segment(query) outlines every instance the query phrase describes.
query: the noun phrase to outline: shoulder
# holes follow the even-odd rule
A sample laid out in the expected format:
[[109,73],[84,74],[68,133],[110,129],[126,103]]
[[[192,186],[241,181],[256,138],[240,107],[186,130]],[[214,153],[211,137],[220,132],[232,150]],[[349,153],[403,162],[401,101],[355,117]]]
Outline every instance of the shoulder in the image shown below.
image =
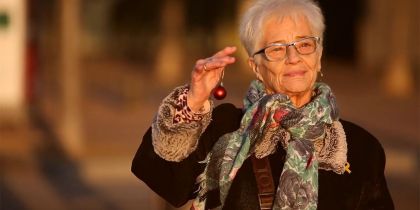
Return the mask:
[[343,126],[344,131],[346,135],[346,139],[348,148],[348,161],[351,165],[353,163],[354,167],[357,167],[365,171],[371,171],[376,174],[379,173],[383,173],[385,165],[385,153],[380,141],[365,129],[354,123],[344,120],[340,120]]
[[346,136],[348,143],[354,146],[359,146],[364,148],[369,147],[367,148],[378,150],[382,150],[382,147],[378,139],[365,129],[358,125],[352,122],[344,120],[340,120],[343,126],[343,128],[346,134]]

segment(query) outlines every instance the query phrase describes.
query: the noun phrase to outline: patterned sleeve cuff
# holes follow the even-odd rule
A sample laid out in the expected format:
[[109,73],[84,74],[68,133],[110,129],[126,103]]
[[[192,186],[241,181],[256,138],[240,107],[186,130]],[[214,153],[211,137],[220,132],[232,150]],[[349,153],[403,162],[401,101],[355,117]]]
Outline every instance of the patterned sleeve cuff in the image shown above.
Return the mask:
[[169,95],[164,99],[160,106],[157,114],[152,124],[152,142],[154,147],[155,153],[165,160],[178,162],[189,156],[196,148],[198,144],[198,140],[209,124],[211,120],[211,113],[213,108],[213,104],[210,100],[208,103],[208,111],[204,113],[194,113],[187,105],[187,100],[188,86],[186,85],[177,88]]
[[199,112],[194,112],[188,107],[187,98],[189,87],[187,86],[182,86],[178,92],[176,90],[174,93],[175,107],[175,114],[173,119],[173,123],[189,123],[193,121],[201,121],[205,115],[205,114],[209,113],[212,104],[209,100],[205,103],[204,107],[201,108]]

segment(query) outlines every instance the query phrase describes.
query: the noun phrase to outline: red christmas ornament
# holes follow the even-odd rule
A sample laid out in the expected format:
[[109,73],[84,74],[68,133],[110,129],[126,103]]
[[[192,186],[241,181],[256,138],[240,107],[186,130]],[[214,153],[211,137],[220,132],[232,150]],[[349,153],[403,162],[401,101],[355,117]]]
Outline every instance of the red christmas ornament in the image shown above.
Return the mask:
[[220,100],[224,99],[226,97],[227,93],[226,89],[224,88],[222,84],[218,85],[213,91],[213,95],[215,99]]
[[222,71],[220,79],[220,81],[219,85],[215,88],[214,87],[213,94],[214,98],[218,100],[221,100],[225,98],[227,94],[227,92],[225,88],[223,87],[223,83],[224,71]]

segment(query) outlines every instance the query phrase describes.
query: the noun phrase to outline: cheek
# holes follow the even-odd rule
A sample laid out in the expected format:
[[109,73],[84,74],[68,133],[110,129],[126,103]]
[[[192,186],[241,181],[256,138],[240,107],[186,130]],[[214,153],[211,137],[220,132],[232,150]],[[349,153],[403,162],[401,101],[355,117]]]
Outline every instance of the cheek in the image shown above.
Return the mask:
[[309,57],[306,59],[304,59],[305,64],[306,62],[307,67],[311,69],[312,70],[317,71],[319,69],[320,63],[320,59],[318,54],[314,54],[313,56]]
[[318,73],[318,66],[319,66],[316,62],[312,67],[311,65],[310,71],[308,73],[308,77],[307,79],[311,86],[316,82]]
[[321,60],[322,54],[322,50],[318,52],[317,51],[317,55],[316,53],[314,64],[315,62],[314,67],[315,71],[320,71],[321,67]]
[[275,80],[273,79],[277,79],[281,74],[281,71],[280,71],[277,66],[277,69],[276,66],[265,65],[264,64],[262,69],[261,67],[261,74],[265,82],[269,82]]
[[305,63],[307,67],[310,71],[310,76],[313,77],[313,80],[316,80],[316,78],[321,67],[321,63],[319,55],[314,55],[314,57],[310,58],[309,57],[306,61],[305,59]]
[[270,65],[274,65],[274,63],[270,63],[269,65],[263,65],[261,69],[261,76],[263,77],[264,83],[266,87],[269,92],[281,92],[281,90],[280,90],[283,85],[281,74],[282,74],[282,68],[278,63],[274,66],[270,66]]

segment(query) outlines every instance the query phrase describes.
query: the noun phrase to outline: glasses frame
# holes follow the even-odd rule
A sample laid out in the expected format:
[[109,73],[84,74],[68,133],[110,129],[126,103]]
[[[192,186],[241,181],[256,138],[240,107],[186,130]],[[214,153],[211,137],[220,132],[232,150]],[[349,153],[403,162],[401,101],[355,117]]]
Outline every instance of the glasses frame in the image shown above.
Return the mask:
[[[255,57],[255,55],[263,53],[265,58],[269,61],[277,61],[282,60],[287,57],[287,51],[290,46],[294,46],[295,50],[301,55],[308,55],[314,53],[317,49],[320,41],[320,37],[314,36],[308,36],[292,42],[288,43],[274,43],[267,46],[259,50],[252,55],[252,57]],[[273,46],[282,46],[286,47],[286,52],[285,56],[281,59],[275,60],[269,59],[266,53],[266,49]],[[316,43],[316,45],[314,51],[310,53],[304,54],[300,53],[297,48],[296,45],[296,43],[300,42],[307,39],[315,39]]]

